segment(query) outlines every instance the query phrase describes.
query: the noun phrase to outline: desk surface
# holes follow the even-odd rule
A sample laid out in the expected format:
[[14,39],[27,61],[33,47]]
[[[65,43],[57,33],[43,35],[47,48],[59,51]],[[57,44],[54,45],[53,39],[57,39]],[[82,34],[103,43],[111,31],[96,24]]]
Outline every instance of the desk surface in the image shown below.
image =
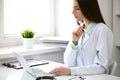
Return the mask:
[[[17,70],[11,68],[7,68],[2,66],[1,68],[0,66],[0,80],[35,80],[32,76],[25,72],[23,69]],[[85,80],[120,80],[120,77],[109,75],[105,74],[101,74],[99,75],[94,75],[84,76],[85,78]],[[62,64],[58,63],[49,61],[50,63],[46,65],[36,66],[38,67],[45,71],[45,72],[49,72],[50,71],[56,67],[61,66],[65,66]],[[55,78],[57,78],[57,80],[67,80],[76,76],[59,76]],[[75,80],[81,80],[79,79],[75,78],[77,79],[72,79]]]

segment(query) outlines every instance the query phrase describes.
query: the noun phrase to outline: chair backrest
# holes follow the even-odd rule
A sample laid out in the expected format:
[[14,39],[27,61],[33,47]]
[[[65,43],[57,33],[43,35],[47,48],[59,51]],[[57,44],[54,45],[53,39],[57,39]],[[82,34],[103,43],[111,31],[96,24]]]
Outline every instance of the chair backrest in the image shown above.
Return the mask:
[[110,75],[114,75],[115,71],[117,67],[117,62],[115,60],[115,62],[111,64],[110,69],[109,75],[110,73]]

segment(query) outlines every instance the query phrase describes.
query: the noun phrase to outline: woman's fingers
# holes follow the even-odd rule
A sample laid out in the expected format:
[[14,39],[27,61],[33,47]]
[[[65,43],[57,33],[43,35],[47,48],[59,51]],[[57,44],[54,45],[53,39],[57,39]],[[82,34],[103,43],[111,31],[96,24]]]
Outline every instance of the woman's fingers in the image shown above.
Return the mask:
[[51,74],[58,75],[62,75],[62,69],[58,68],[56,68],[49,73]]
[[79,37],[81,36],[84,31],[85,30],[81,27],[77,28],[74,32],[73,30],[73,34],[74,34]]
[[50,72],[50,74],[59,75],[69,75],[70,73],[70,69],[65,67],[58,67],[56,68]]

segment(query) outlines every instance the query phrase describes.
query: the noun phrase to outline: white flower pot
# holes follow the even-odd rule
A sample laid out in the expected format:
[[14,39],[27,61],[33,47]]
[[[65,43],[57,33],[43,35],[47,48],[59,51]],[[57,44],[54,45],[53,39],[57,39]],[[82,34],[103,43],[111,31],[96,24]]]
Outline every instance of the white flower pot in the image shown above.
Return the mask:
[[33,47],[33,41],[34,43],[33,38],[23,38],[23,47],[26,49],[32,49]]

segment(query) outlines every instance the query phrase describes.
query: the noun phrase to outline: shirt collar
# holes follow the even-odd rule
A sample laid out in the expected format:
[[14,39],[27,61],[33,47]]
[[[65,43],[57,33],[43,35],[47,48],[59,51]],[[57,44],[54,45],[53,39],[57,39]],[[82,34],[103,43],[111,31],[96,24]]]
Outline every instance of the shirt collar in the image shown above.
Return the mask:
[[91,33],[93,28],[95,27],[93,26],[97,23],[91,22],[90,23],[86,29],[85,30],[85,34],[91,35],[89,34]]

